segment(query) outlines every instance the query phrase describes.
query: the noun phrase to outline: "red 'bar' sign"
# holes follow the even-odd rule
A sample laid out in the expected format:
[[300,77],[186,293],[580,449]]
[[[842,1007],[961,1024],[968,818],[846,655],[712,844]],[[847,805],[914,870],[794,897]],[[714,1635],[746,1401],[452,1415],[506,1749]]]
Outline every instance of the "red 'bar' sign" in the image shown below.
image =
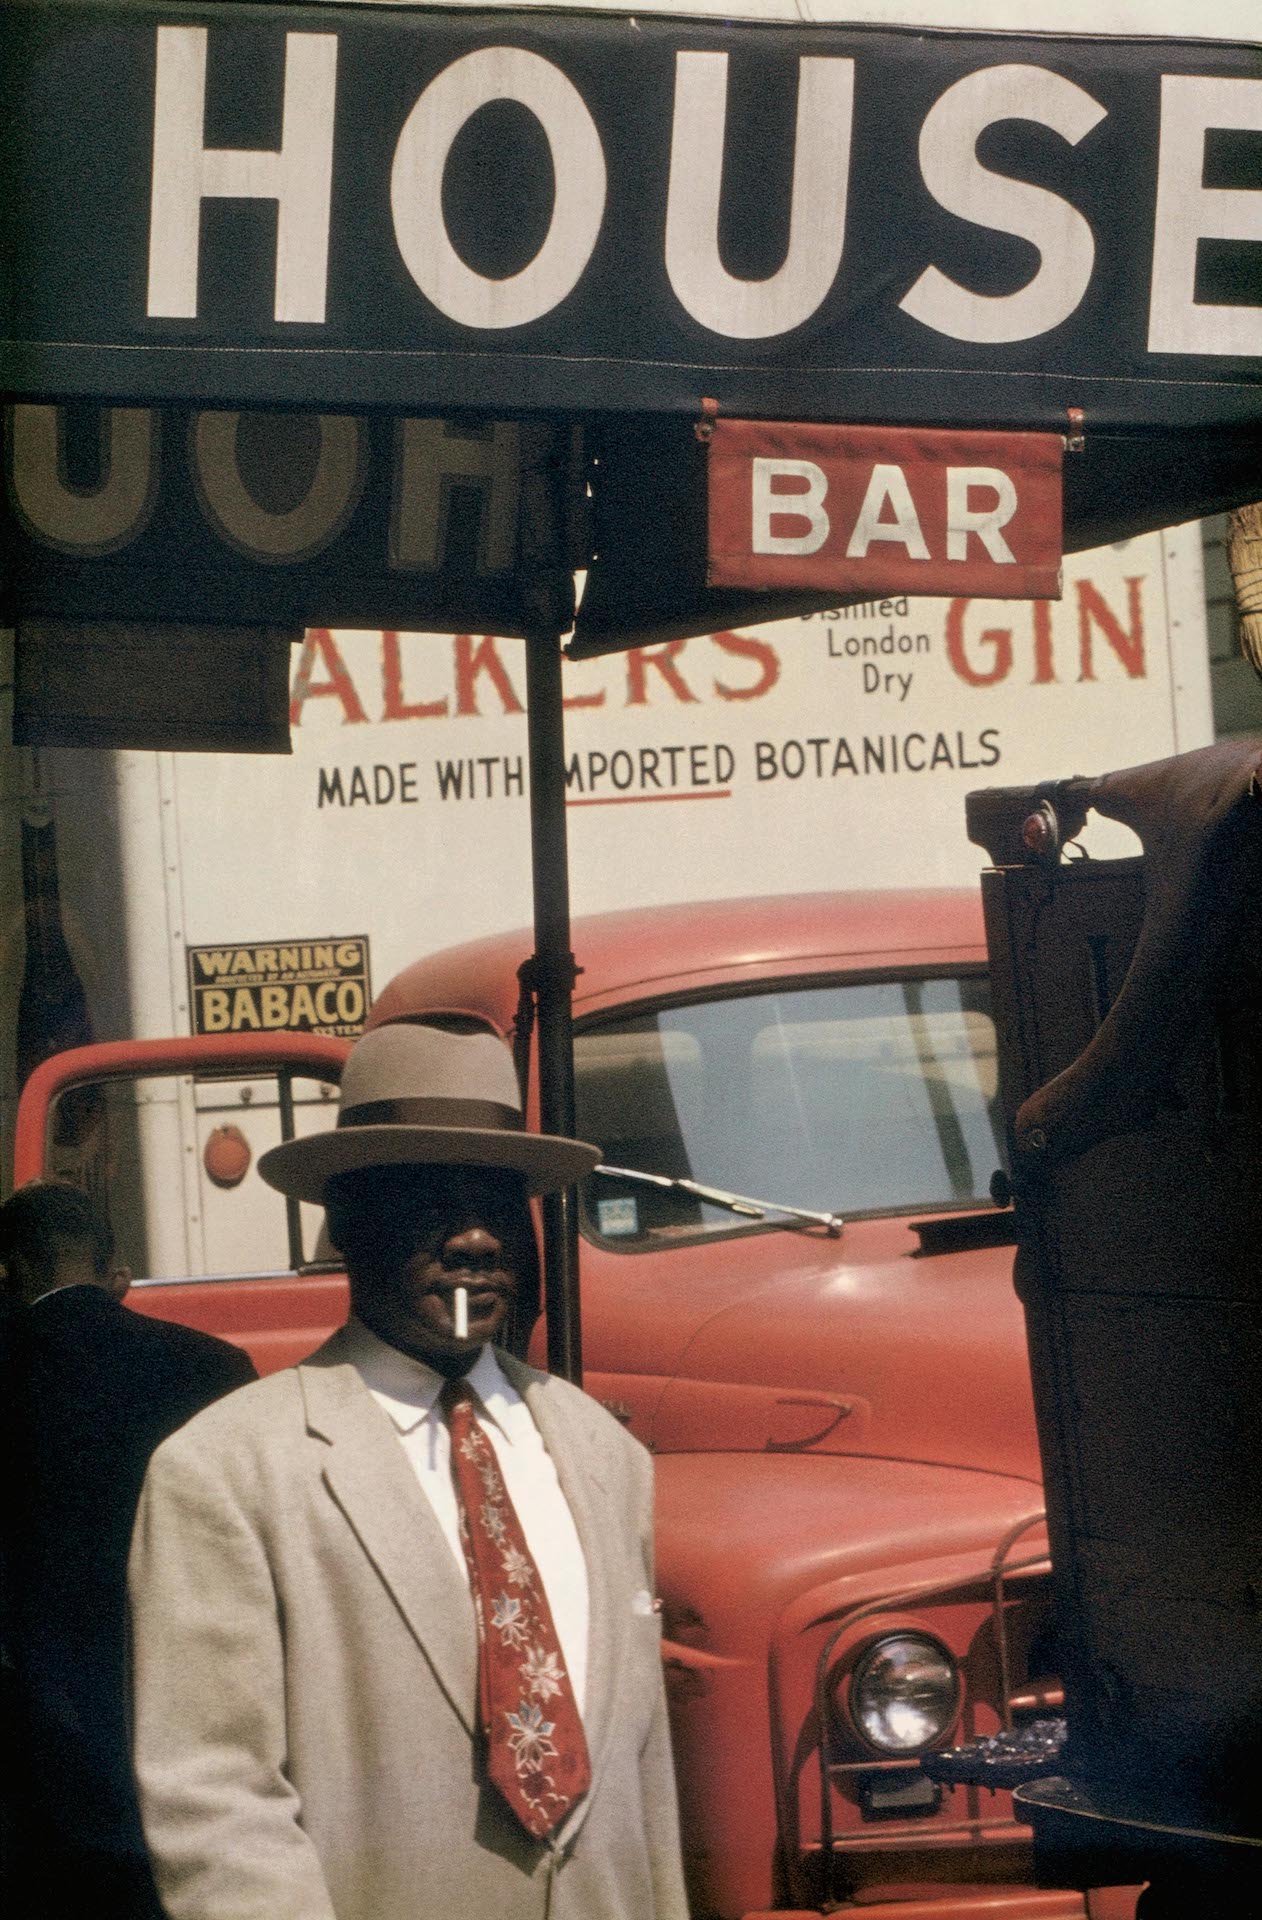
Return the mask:
[[981,432],[734,420],[715,419],[709,445],[708,578],[712,585],[760,588],[812,588],[874,597],[890,593],[975,597],[1055,599],[1060,597],[1062,439],[1056,434]]

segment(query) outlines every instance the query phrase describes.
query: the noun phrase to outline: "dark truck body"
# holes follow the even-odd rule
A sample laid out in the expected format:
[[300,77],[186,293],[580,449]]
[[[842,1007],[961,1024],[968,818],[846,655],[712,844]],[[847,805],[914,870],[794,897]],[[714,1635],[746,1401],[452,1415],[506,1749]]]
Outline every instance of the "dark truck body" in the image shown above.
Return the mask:
[[[1005,1111],[1020,1236],[1017,1276],[1026,1319],[1047,1495],[1068,1735],[1055,1776],[1024,1787],[1019,1797],[1035,1823],[1040,1878],[1056,1886],[1151,1879],[1144,1915],[1253,1912],[1262,1893],[1262,1518],[1256,1493],[1262,1469],[1262,1269],[1257,1252],[1262,1203],[1262,826],[1258,742],[1236,742],[1115,775],[970,797],[970,829],[997,860],[983,881]],[[1144,858],[1094,863],[1061,855],[1091,806],[1136,828]]]

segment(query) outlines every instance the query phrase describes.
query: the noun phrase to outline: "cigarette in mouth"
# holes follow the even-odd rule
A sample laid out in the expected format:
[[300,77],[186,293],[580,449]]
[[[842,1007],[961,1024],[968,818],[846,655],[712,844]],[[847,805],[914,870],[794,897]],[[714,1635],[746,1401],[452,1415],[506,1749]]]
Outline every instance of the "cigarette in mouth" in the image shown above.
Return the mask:
[[469,1331],[468,1310],[468,1292],[465,1286],[457,1286],[454,1291],[453,1301],[454,1323],[454,1335],[459,1340],[467,1340]]

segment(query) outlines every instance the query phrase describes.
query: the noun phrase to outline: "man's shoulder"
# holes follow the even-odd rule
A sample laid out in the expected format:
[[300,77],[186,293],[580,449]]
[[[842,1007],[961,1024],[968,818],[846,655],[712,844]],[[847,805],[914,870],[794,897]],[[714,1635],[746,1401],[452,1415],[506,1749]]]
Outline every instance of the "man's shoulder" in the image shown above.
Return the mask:
[[196,1364],[238,1382],[254,1377],[252,1363],[240,1348],[212,1334],[144,1312],[117,1300],[103,1287],[85,1284],[58,1288],[42,1297],[18,1316],[14,1327],[31,1346],[67,1345],[99,1353],[103,1347],[117,1351],[143,1353],[156,1359],[169,1358]]
[[292,1367],[249,1382],[205,1406],[160,1445],[154,1457],[163,1471],[210,1471],[234,1461],[243,1464],[252,1457],[274,1450],[288,1432],[301,1441],[306,1425],[297,1369]]
[[562,1378],[496,1349],[493,1356],[509,1381],[524,1398],[538,1392],[546,1394],[551,1404],[559,1408],[563,1407],[576,1418],[591,1418],[599,1426],[611,1418],[605,1409],[583,1389]]
[[644,1447],[613,1414],[588,1392],[563,1379],[498,1353],[497,1358],[511,1384],[528,1400],[536,1394],[545,1398],[550,1411],[572,1429],[577,1437],[606,1453],[611,1453],[639,1466],[649,1467],[651,1458]]
[[240,1347],[209,1332],[121,1307],[115,1323],[121,1336],[177,1364],[222,1379],[226,1386],[239,1386],[256,1379],[255,1370],[249,1358]]

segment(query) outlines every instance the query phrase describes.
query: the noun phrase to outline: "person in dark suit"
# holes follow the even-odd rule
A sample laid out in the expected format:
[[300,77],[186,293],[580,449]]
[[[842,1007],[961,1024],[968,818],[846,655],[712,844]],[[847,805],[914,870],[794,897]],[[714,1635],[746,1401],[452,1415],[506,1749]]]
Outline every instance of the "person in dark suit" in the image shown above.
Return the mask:
[[128,1749],[125,1702],[126,1563],[136,1508],[149,1457],[161,1442],[212,1401],[257,1377],[249,1358],[238,1348],[201,1332],[139,1316],[123,1308],[131,1274],[115,1263],[111,1229],[84,1194],[66,1183],[36,1180],[0,1205],[0,1257],[7,1308],[3,1325],[4,1477],[3,1603],[6,1685],[14,1711],[6,1876],[21,1898],[8,1909],[64,1920],[144,1920],[160,1913],[146,1861]]

